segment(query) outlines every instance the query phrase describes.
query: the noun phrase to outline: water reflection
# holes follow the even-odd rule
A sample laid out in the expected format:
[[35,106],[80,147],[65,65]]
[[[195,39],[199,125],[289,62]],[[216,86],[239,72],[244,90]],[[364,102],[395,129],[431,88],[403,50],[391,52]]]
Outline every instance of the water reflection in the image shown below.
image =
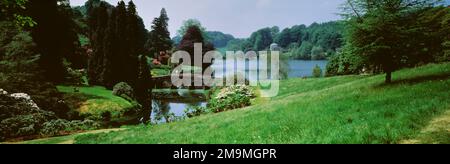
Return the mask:
[[163,100],[153,100],[152,107],[153,108],[151,116],[153,125],[154,124],[158,124],[172,122],[180,120],[185,119],[186,115],[185,111],[186,109],[200,106],[205,107],[207,106],[206,100],[202,99],[180,99],[176,100],[170,99],[165,99],[167,100],[161,99]]

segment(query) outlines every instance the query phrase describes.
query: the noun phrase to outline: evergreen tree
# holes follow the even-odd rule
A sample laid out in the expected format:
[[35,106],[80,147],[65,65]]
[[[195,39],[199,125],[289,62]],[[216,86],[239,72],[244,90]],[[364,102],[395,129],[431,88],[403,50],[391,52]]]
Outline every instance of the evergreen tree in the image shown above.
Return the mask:
[[[108,28],[108,19],[109,21],[108,8],[109,8],[107,3],[102,1],[102,2],[97,4],[91,3],[88,8],[88,15],[89,35],[92,51],[89,57],[88,62],[88,74],[89,84],[94,85],[103,85],[105,81],[104,82],[103,75],[104,71],[105,49],[104,43],[106,40],[106,29],[110,31],[115,29]],[[94,1],[88,1],[87,4],[90,2]]]
[[116,7],[111,6],[107,3],[102,1],[97,5],[95,0],[89,1],[88,13],[89,13],[88,19],[90,31],[90,38],[93,50],[93,53],[89,60],[89,68],[88,70],[90,83],[96,85],[103,85],[108,88],[112,88],[116,84],[120,82],[125,82],[135,87],[138,77],[138,55],[143,54],[145,41],[147,40],[146,36],[147,32],[142,20],[137,14],[136,7],[132,1],[129,2],[128,7],[123,1],[119,1]]
[[41,55],[39,60],[40,66],[44,71],[47,78],[52,81],[59,82],[63,80],[66,73],[66,70],[63,64],[63,58],[67,55],[71,55],[75,54],[78,38],[74,30],[75,25],[72,19],[72,14],[67,2],[63,1],[58,5],[59,0],[48,0],[44,1],[38,0],[30,0],[26,9],[29,16],[38,24],[32,28],[32,36],[38,47],[39,52]]
[[163,8],[161,12],[159,17],[154,19],[151,32],[149,34],[149,38],[147,42],[147,46],[150,52],[150,53],[159,55],[158,54],[162,51],[166,51],[172,49],[172,45],[173,45],[172,41],[170,37],[170,33],[168,30],[168,24],[169,18],[168,18],[166,10]]
[[376,1],[354,0],[349,0],[347,4],[353,14],[353,18],[350,22],[349,40],[349,44],[353,47],[354,53],[367,57],[367,65],[379,68],[386,73],[386,77],[385,82],[389,84],[392,80],[392,72],[400,68],[410,65],[415,55],[411,54],[411,48],[422,47],[410,37],[415,35],[415,28],[410,26],[408,22],[409,18],[413,18],[414,13],[425,8],[435,5],[433,1],[415,0],[386,0]]
[[152,102],[152,96],[151,92],[154,85],[153,84],[152,77],[150,71],[151,69],[147,61],[148,61],[146,56],[142,54],[139,58],[139,68],[138,73],[139,71],[137,82],[135,89],[135,93],[137,100],[142,106],[142,110],[143,122],[147,123],[151,122]]

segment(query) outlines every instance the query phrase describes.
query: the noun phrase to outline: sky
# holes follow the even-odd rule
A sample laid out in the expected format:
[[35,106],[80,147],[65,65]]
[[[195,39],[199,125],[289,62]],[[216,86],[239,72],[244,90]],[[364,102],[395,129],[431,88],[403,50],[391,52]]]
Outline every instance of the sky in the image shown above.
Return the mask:
[[[169,27],[172,37],[176,35],[176,32],[185,20],[192,18],[199,20],[208,31],[220,31],[234,36],[238,38],[245,38],[250,36],[252,32],[265,27],[279,26],[281,30],[294,25],[304,24],[308,25],[314,22],[325,22],[340,19],[339,12],[339,6],[346,0],[133,0],[136,5],[139,14],[144,20],[147,29],[151,28],[151,23],[154,18],[158,17],[161,9],[166,8],[168,15],[170,19],[169,23]],[[72,6],[78,6],[84,4],[87,0],[70,0]],[[115,6],[119,0],[105,0]]]

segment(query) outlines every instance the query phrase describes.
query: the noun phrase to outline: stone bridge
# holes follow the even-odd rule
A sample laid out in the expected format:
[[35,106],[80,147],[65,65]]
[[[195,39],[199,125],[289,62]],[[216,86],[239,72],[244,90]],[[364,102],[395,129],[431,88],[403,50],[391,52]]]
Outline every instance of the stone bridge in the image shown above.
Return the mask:
[[[172,84],[177,83],[176,82],[172,83],[171,77],[173,77],[170,75],[166,75],[168,76],[159,76],[153,77],[153,80],[155,84],[155,88],[158,89],[166,89],[170,88],[175,89],[178,88]],[[181,79],[193,78],[191,86],[194,86],[194,82],[199,82],[203,84],[202,79],[203,81],[203,76],[200,74],[193,74],[195,75],[189,74],[185,74],[187,75],[180,75],[180,76],[180,80]],[[189,89],[203,89],[206,87],[200,86],[202,87],[189,87]],[[181,77],[181,76],[185,76],[183,77]]]

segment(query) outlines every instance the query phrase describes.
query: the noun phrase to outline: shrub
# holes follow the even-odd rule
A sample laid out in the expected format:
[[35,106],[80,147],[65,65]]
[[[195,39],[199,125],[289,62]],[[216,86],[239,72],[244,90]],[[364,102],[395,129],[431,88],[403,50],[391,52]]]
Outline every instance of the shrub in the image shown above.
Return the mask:
[[241,95],[246,96],[252,98],[256,97],[255,96],[252,90],[249,86],[244,86],[240,85],[242,86],[232,86],[221,89],[217,95],[216,95],[215,99],[222,100],[226,99],[231,96],[236,95]]
[[209,109],[207,110],[216,113],[231,110],[238,108],[242,108],[251,105],[250,100],[251,100],[250,97],[246,96],[242,94],[232,94],[227,97],[228,98],[222,99],[211,99],[209,102],[208,107]]
[[208,112],[220,112],[248,106],[252,103],[250,103],[251,98],[254,98],[255,96],[252,89],[248,86],[242,86],[236,85],[238,86],[232,86],[221,89],[217,94],[217,95],[210,99],[209,103],[208,104]]
[[188,108],[184,111],[186,116],[186,117],[190,118],[194,117],[199,116],[202,114],[209,113],[209,109],[207,107],[195,106],[194,107],[190,107]]
[[0,94],[0,140],[4,140],[9,138],[13,138],[25,136],[33,135],[38,133],[42,127],[43,123],[56,117],[54,113],[46,111],[40,109],[29,99],[21,98],[24,97],[30,97],[25,94],[13,94],[17,97],[13,97],[6,94]]
[[318,77],[322,77],[322,69],[317,65],[316,65],[313,70],[313,77],[320,78]]
[[53,136],[63,134],[66,132],[75,131],[88,130],[92,130],[100,128],[100,124],[94,121],[90,120],[78,121],[80,120],[73,121],[69,121],[62,119],[59,119],[50,121],[44,123],[42,129],[40,130],[40,134],[46,136]]
[[61,95],[53,84],[46,79],[38,65],[39,56],[36,52],[36,46],[33,42],[29,32],[20,32],[13,27],[15,26],[10,26],[5,22],[0,22],[0,26],[6,28],[1,28],[2,33],[0,35],[0,56],[2,56],[0,62],[0,86],[9,92],[18,93],[26,92],[42,110],[46,110],[54,112],[58,117],[67,118],[66,113],[70,110],[61,99]]
[[76,70],[69,67],[67,69],[67,75],[65,80],[67,85],[73,85],[78,86],[87,85],[87,81],[85,81],[85,77],[87,76],[86,71],[84,69]]
[[115,95],[123,98],[131,102],[135,100],[134,91],[132,87],[126,83],[125,82],[121,82],[117,84],[113,87],[113,95]]
[[243,85],[238,85],[222,88],[218,88],[216,87],[211,89],[210,92],[209,99],[207,107],[201,107],[197,106],[188,108],[184,112],[188,118],[199,116],[203,114],[210,113],[216,113],[245,107],[251,105],[251,99],[256,97],[251,87]]

